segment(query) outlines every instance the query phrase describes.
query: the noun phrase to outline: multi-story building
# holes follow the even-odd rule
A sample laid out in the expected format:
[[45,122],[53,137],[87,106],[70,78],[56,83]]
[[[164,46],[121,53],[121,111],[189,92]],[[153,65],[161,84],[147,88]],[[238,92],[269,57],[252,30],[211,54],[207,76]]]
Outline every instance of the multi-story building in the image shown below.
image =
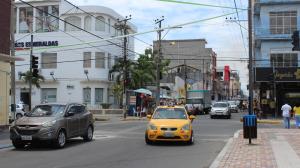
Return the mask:
[[229,91],[229,95],[230,99],[239,99],[241,95],[240,94],[241,87],[240,78],[238,72],[234,70],[231,70],[230,75]]
[[[41,0],[33,1],[27,1],[30,5],[20,2],[16,2],[16,19],[16,30],[15,39],[16,55],[24,58],[26,60],[18,63],[16,67],[16,76],[29,70],[31,34],[33,37],[33,55],[38,57],[39,63],[39,74],[45,77],[45,81],[41,83],[40,88],[33,87],[32,94],[32,105],[38,104],[42,102],[78,102],[87,104],[91,106],[100,106],[101,103],[107,103],[114,104],[114,98],[110,88],[112,83],[110,79],[109,71],[119,57],[123,57],[123,38],[116,38],[116,36],[121,35],[121,31],[114,28],[114,25],[123,17],[111,9],[100,6],[83,6],[75,7],[63,0]],[[16,94],[17,100],[28,104],[29,94],[28,84],[19,78],[17,80]],[[134,59],[134,41],[132,37],[128,37],[128,59]],[[129,27],[128,33],[133,33],[137,31],[136,27],[132,23],[126,22]]]
[[[162,51],[161,49],[163,59],[169,59],[170,63],[169,68],[173,69],[172,74],[167,74],[172,76],[169,81],[162,81],[162,83],[175,83],[175,76],[180,76],[184,81],[184,74],[186,69],[187,83],[191,86],[193,90],[213,90],[213,83],[215,75],[211,73],[215,73],[216,59],[216,53],[210,48],[206,48],[207,43],[205,39],[187,39],[185,40],[162,40],[161,45]],[[178,92],[182,92],[182,87],[174,91],[177,96],[175,97],[181,97]],[[158,42],[154,40],[154,51],[158,51]]]
[[8,117],[10,97],[9,93],[10,87],[10,63],[12,60],[9,55],[10,55],[10,11],[11,7],[10,1],[6,1],[8,2],[1,3],[0,8],[0,24],[1,22],[0,31],[0,80],[0,127],[4,125],[8,125]]
[[299,52],[292,51],[291,36],[295,30],[299,30],[300,24],[299,20],[300,10],[300,0],[256,0],[253,5],[254,44],[255,66],[255,91],[254,98],[258,100],[265,115],[280,116],[280,107],[286,102],[293,106],[297,103],[299,103],[300,93],[299,56]]

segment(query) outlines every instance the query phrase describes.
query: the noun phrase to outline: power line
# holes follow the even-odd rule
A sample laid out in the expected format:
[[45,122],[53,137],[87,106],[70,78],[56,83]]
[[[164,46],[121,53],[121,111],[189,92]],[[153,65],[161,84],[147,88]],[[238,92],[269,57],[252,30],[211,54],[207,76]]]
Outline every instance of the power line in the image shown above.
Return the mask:
[[[200,3],[188,2],[184,1],[170,0],[157,0],[155,1],[168,2],[172,3],[185,4],[193,5],[202,6],[210,7],[221,8],[234,9],[236,8],[225,6],[216,5],[204,4]],[[249,9],[239,8],[237,9],[242,10],[247,10]]]
[[[114,26],[110,24],[105,21],[98,18],[82,9],[78,6],[75,5],[67,0],[63,0],[73,6],[75,8],[92,17],[95,18],[95,19],[100,21],[116,30],[118,29]],[[134,39],[135,37],[135,39],[144,43],[151,46],[152,45],[148,43],[133,36]]]
[[[55,18],[61,20],[59,21],[63,21],[63,22],[72,26],[89,34],[101,39],[105,39],[104,38],[93,33],[81,28],[82,27],[77,26],[62,19],[52,14],[50,14],[50,13],[40,9],[34,6],[29,3],[22,0],[19,0],[19,1],[32,7],[33,8],[34,8],[45,13],[46,14],[51,16]],[[105,40],[112,44],[121,48],[122,48],[124,47],[116,43],[112,42],[108,40]],[[140,54],[136,52],[129,49],[127,50],[136,54],[140,55]]]

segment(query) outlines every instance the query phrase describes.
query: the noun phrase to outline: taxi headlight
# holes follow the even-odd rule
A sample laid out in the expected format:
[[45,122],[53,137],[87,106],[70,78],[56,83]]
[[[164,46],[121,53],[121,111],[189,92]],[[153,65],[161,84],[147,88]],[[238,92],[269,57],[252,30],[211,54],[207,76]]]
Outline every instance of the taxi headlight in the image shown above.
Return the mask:
[[153,130],[157,130],[157,127],[153,124],[149,124],[148,127],[148,129]]
[[187,124],[183,126],[182,129],[182,130],[187,131],[191,130],[190,129],[190,124]]
[[54,121],[47,122],[41,125],[44,127],[52,127],[56,122],[56,120],[52,120]]

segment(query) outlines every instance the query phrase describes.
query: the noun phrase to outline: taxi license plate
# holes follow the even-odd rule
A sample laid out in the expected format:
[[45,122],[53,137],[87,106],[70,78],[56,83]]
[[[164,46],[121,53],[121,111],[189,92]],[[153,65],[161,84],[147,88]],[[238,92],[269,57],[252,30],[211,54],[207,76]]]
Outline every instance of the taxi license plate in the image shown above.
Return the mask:
[[164,135],[164,137],[174,137],[174,134],[171,132],[165,132]]
[[24,140],[28,141],[32,140],[32,136],[21,136],[21,139]]

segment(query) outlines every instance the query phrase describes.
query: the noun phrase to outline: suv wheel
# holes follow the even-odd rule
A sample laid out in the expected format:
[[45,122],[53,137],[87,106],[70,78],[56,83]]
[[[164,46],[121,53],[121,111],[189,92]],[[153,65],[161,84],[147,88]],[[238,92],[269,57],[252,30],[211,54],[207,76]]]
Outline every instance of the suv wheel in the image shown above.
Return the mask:
[[22,114],[16,114],[16,119],[18,119],[22,117]]
[[89,125],[83,137],[84,141],[88,141],[86,142],[91,141],[93,140],[93,129],[91,125]]
[[54,142],[54,147],[59,148],[63,148],[65,146],[66,140],[66,133],[62,130],[60,130],[57,137]]
[[25,145],[26,144],[21,141],[13,140],[12,142],[13,146],[17,149],[21,149],[24,148]]

